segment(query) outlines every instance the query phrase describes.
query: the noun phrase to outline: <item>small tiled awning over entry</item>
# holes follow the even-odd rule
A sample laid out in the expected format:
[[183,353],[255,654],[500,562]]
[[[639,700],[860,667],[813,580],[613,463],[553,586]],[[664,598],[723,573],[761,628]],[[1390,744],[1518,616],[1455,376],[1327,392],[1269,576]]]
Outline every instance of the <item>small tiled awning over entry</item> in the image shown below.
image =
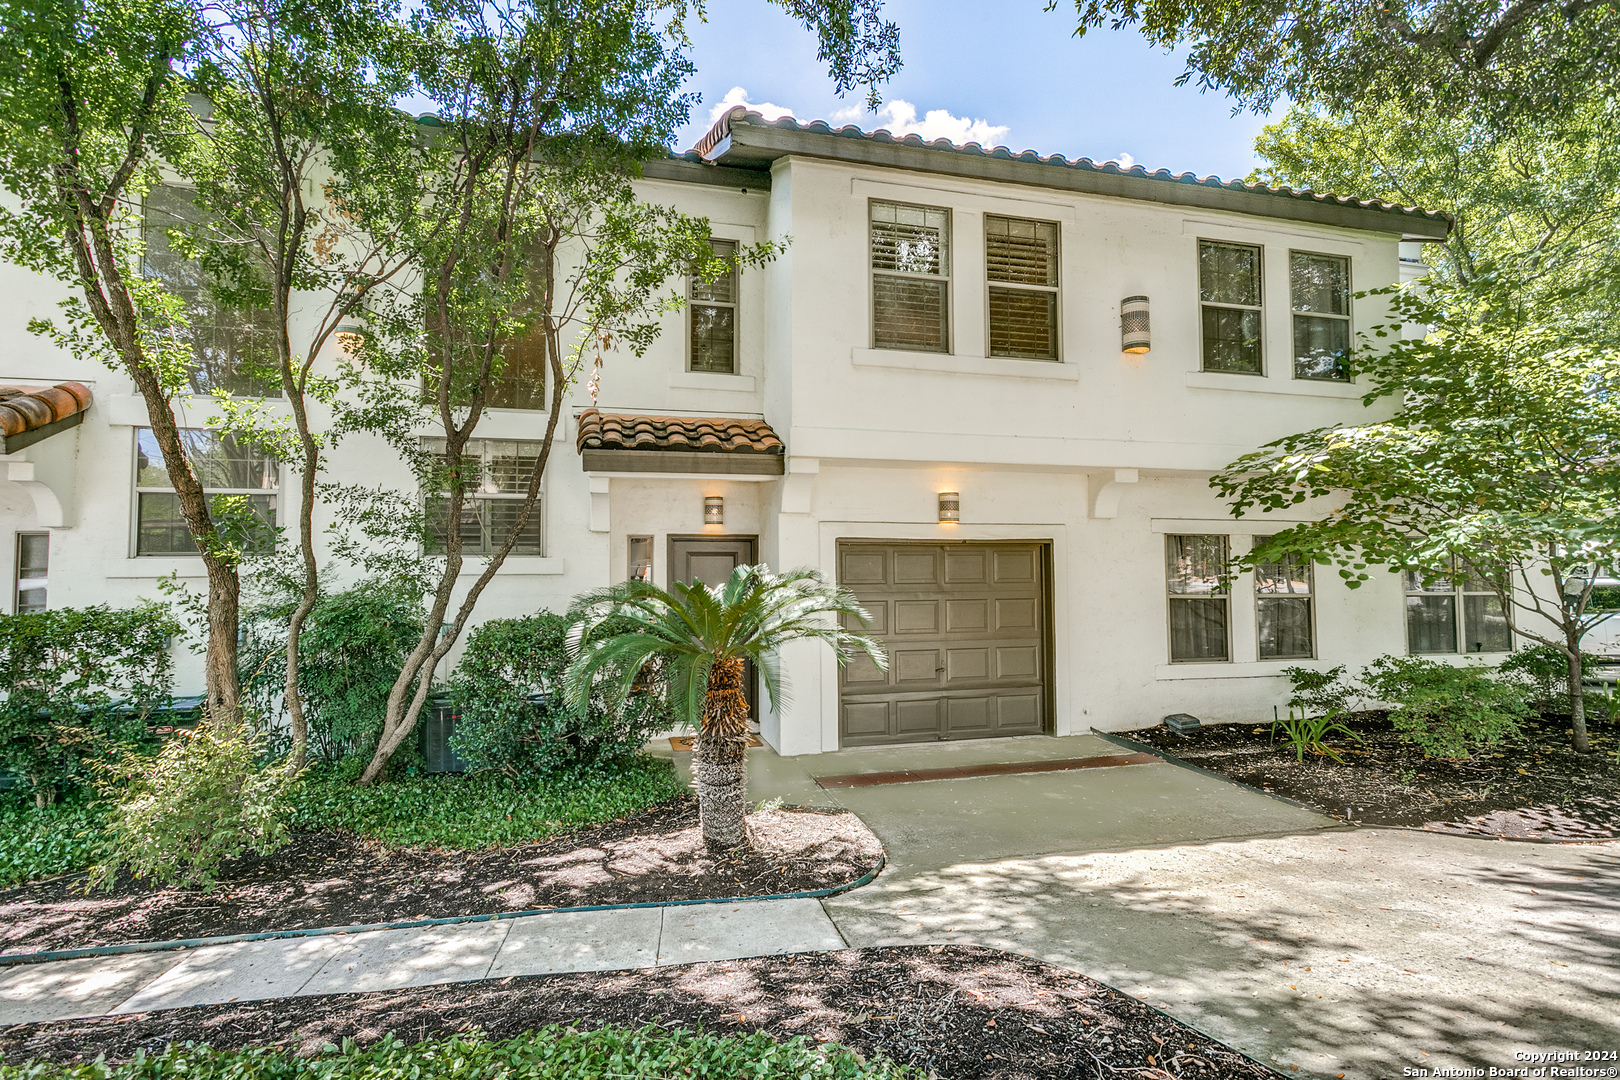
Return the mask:
[[577,444],[585,471],[604,473],[783,475],[785,445],[770,426],[760,419],[616,414],[591,409],[579,414]]
[[0,454],[13,453],[80,423],[93,400],[90,390],[78,382],[65,382],[53,386],[43,387],[0,386]]

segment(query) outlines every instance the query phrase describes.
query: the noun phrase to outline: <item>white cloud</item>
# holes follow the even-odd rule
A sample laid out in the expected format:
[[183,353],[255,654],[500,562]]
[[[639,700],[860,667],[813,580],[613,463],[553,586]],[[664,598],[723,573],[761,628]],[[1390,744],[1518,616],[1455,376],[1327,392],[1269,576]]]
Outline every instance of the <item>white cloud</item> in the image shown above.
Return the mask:
[[1121,152],[1112,159],[1115,162],[1123,169],[1129,169],[1135,165],[1135,160],[1133,156],[1128,153]]
[[833,123],[853,123],[868,130],[882,128],[897,136],[916,134],[927,142],[943,137],[958,145],[973,142],[985,146],[997,145],[1010,129],[1004,125],[992,125],[986,120],[954,116],[944,109],[928,110],[919,121],[915,105],[900,99],[895,99],[884,104],[874,115],[865,116],[860,108],[849,108],[833,113]]
[[738,106],[744,106],[753,111],[759,113],[768,120],[774,120],[783,117],[795,117],[791,109],[767,102],[755,103],[748,101],[748,93],[742,86],[735,86],[727,93],[722,100],[711,108],[708,122],[711,127],[726,113],[731,109]]

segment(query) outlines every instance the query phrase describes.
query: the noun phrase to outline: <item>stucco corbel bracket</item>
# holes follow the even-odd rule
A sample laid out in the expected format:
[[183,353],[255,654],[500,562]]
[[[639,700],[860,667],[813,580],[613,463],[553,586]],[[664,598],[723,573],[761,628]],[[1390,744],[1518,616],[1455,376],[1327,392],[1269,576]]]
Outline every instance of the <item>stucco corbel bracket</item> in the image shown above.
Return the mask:
[[1099,473],[1090,475],[1091,493],[1091,517],[1098,519],[1111,519],[1117,516],[1121,498],[1129,486],[1139,482],[1139,469],[1115,469],[1105,473]]
[[590,504],[589,527],[591,532],[604,533],[610,531],[610,499],[611,477],[592,474],[589,478],[589,494]]
[[72,526],[68,508],[72,505],[71,492],[67,487],[71,482],[71,472],[49,468],[41,469],[36,462],[21,459],[18,455],[2,455],[0,465],[5,479],[25,490],[34,504],[36,523],[41,528],[66,528]]
[[820,461],[817,457],[788,457],[784,476],[781,507],[784,514],[810,514],[812,509],[814,485],[820,470]]

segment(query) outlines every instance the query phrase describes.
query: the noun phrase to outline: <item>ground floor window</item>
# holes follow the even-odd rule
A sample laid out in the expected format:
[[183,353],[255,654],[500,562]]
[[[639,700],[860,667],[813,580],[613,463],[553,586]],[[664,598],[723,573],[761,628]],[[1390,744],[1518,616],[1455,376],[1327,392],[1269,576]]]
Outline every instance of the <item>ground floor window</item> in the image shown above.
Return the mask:
[[[505,440],[469,440],[462,452],[468,475],[458,526],[464,556],[491,556],[502,546],[521,515],[530,478],[543,446],[539,441]],[[446,550],[451,523],[449,519],[450,493],[447,488],[427,498],[430,538],[429,553],[442,553]],[[537,497],[510,553],[514,556],[538,556],[544,554],[541,500]],[[444,455],[444,439],[429,439],[423,447],[430,453]]]
[[[266,552],[274,545],[279,468],[276,460],[263,450],[216,431],[203,429],[182,429],[179,434],[192,469],[202,486],[217,521],[223,499],[236,499],[254,525],[245,543],[250,551]],[[135,551],[137,556],[199,554],[170,478],[154,432],[143,428],[137,430],[135,493],[136,508]]]
[[[1313,622],[1313,575],[1310,561],[1295,555],[1285,555],[1277,562],[1257,564],[1254,573],[1258,630],[1258,656],[1260,660],[1303,659],[1314,657]],[[1270,537],[1256,537],[1256,546],[1264,543]]]
[[1454,566],[1438,572],[1406,571],[1405,576],[1405,596],[1408,650],[1412,654],[1439,654],[1505,652],[1512,649],[1512,637],[1501,600],[1491,583],[1477,575],[1459,572]]
[[1167,595],[1171,662],[1229,661],[1229,597],[1226,576],[1228,557],[1228,537],[1220,535],[1166,535]]
[[19,614],[43,611],[47,609],[47,578],[49,551],[49,534],[44,532],[18,532],[16,538],[15,613]]

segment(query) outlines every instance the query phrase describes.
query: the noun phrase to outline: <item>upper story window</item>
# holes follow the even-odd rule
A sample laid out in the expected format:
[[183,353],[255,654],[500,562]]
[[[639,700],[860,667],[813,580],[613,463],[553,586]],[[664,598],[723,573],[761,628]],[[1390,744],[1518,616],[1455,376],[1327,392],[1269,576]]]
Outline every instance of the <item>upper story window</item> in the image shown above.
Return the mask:
[[1229,598],[1226,577],[1228,558],[1228,537],[1221,535],[1166,535],[1166,557],[1170,652],[1171,662],[1198,662],[1229,660]]
[[[539,441],[469,439],[461,457],[468,476],[458,528],[464,556],[491,556],[502,546],[521,513],[528,482],[543,447]],[[445,489],[427,497],[430,554],[444,553],[449,535],[449,491]],[[537,498],[510,554],[516,556],[538,556],[543,554],[542,502]],[[424,439],[424,450],[442,457],[445,451],[445,439]]]
[[988,290],[989,350],[990,356],[1047,360],[1058,360],[1058,226],[1054,223],[989,215],[985,217]]
[[948,210],[875,201],[870,204],[870,247],[872,278],[873,347],[949,353],[950,223]]
[[1293,329],[1294,375],[1300,379],[1350,381],[1350,260],[1344,257],[1295,251],[1290,254],[1290,282]]
[[[734,267],[711,282],[696,276],[690,277],[688,290],[690,314],[689,371],[730,374],[736,373],[736,343],[738,288],[738,277]],[[736,241],[711,239],[710,243],[716,258],[734,258],[738,247]]]
[[146,195],[143,203],[144,275],[157,280],[183,301],[190,326],[183,332],[193,353],[188,379],[192,393],[207,394],[220,388],[237,397],[274,396],[280,394],[280,382],[272,342],[273,329],[269,311],[261,308],[243,308],[222,304],[215,293],[221,284],[198,261],[175,249],[168,232],[199,226],[204,220],[191,189],[157,184]]
[[1474,574],[1457,575],[1454,568],[1432,576],[1409,570],[1405,574],[1408,651],[1412,654],[1440,654],[1506,652],[1512,649],[1512,635],[1499,597],[1490,583]]
[[[210,429],[181,429],[180,436],[194,472],[203,487],[212,511],[227,496],[239,497],[262,528],[256,528],[248,547],[258,553],[273,547],[279,474],[278,462],[265,451]],[[136,430],[137,452],[135,484],[136,516],[135,555],[195,555],[199,553],[172,486],[155,434],[148,428]]]
[[[1296,659],[1311,658],[1314,654],[1313,631],[1313,568],[1310,561],[1295,555],[1286,555],[1276,562],[1258,564],[1254,571],[1258,633],[1258,659],[1263,660]],[[1270,537],[1256,537],[1257,545]]]
[[[522,333],[500,335],[495,342],[497,354],[492,363],[493,376],[485,394],[485,407],[543,411],[547,406],[545,394],[548,372],[546,322],[543,315],[547,310],[546,295],[550,271],[546,249],[536,242],[523,251],[522,279],[523,289],[512,314],[533,321]],[[461,334],[451,343],[457,351],[455,384],[451,388],[452,400],[460,404],[469,400],[475,373],[481,368],[486,337],[470,332]],[[425,316],[430,355],[438,346],[439,315],[429,306]],[[424,392],[431,397],[436,391],[432,374],[424,377]],[[430,360],[434,373],[438,364]]]
[[1202,365],[1204,371],[1263,374],[1262,337],[1262,248],[1255,246],[1205,240],[1199,240],[1199,270],[1202,336]]

